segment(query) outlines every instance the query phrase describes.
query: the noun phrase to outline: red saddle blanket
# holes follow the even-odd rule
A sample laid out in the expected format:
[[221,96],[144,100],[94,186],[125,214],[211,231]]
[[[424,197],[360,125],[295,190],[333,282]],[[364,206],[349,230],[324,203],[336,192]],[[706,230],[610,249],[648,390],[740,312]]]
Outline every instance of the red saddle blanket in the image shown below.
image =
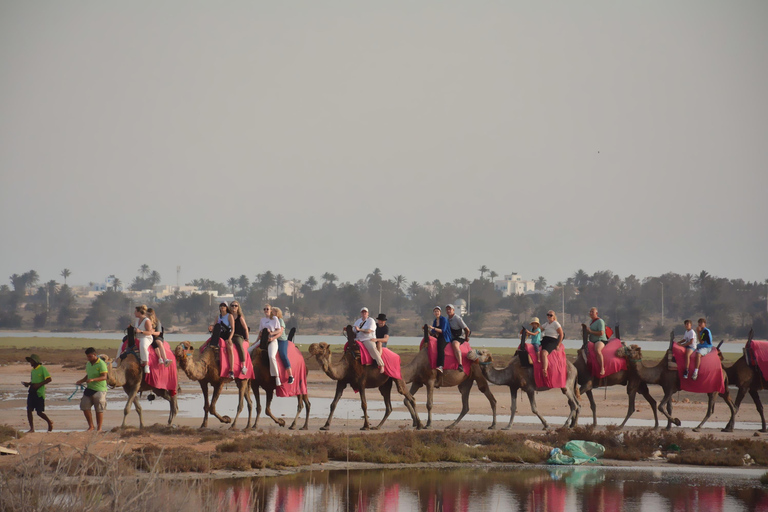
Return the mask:
[[277,397],[289,397],[307,394],[307,384],[306,379],[307,373],[305,360],[301,352],[292,341],[288,346],[288,357],[290,361],[294,380],[294,384],[288,384],[289,375],[283,363],[282,359],[278,354],[276,359],[280,378],[282,385],[276,388],[275,393]]
[[593,376],[599,378],[603,378],[620,371],[627,370],[627,363],[625,357],[617,357],[616,352],[622,347],[621,340],[615,338],[608,341],[602,351],[604,361],[605,375],[600,376],[600,366],[595,349],[595,343],[588,343],[588,360],[591,370]]
[[[401,372],[400,356],[383,346],[382,351],[382,359],[384,363],[385,371],[384,373],[389,376],[396,379],[402,379]],[[356,341],[360,351],[361,361],[361,365],[372,365],[376,363],[362,342]],[[348,350],[349,341],[345,345],[344,351]]]
[[[458,362],[455,357],[452,344],[448,343],[445,348],[444,370],[458,370]],[[470,375],[471,362],[467,357],[468,353],[472,350],[468,341],[459,345],[462,359],[463,370],[465,374]],[[429,336],[428,355],[430,364],[433,369],[437,368],[437,339]],[[421,340],[420,349],[424,347],[424,339]]]
[[[156,352],[154,348],[150,347],[148,352],[149,356],[149,364],[151,372],[144,376],[146,383],[155,388],[168,390],[173,397],[177,392],[178,386],[178,376],[175,356],[168,342],[164,340],[163,345],[165,352],[165,358],[172,362],[168,365],[164,365],[158,360]],[[121,345],[121,353],[127,349],[127,340]],[[134,348],[136,354],[139,354],[139,350],[138,341],[136,341]]]
[[689,374],[689,378],[683,378],[686,362],[686,348],[678,344],[673,344],[673,354],[678,368],[678,372],[682,390],[697,393],[725,392],[724,376],[718,351],[714,349],[707,355],[702,358],[699,370],[698,378],[694,381],[692,377],[695,366],[695,355],[691,355]]
[[[227,378],[230,371],[229,359],[225,340],[219,338],[220,377]],[[247,341],[243,341],[243,350],[247,360],[245,364],[247,370],[246,374],[246,378],[250,379],[254,379],[254,372],[248,352],[249,343]],[[233,343],[232,349],[233,355],[234,367],[232,370],[236,378],[241,378],[241,370],[242,364],[237,350]]]
[[750,358],[752,364],[758,366],[764,378],[768,378],[768,341],[757,340],[753,340],[750,346],[751,350]]
[[534,375],[535,383],[537,388],[565,388],[567,379],[567,361],[564,347],[561,343],[556,350],[549,354],[548,359],[548,376],[545,378],[542,373],[542,367],[540,362],[538,361],[536,352],[532,344],[525,343],[529,355],[533,362]]

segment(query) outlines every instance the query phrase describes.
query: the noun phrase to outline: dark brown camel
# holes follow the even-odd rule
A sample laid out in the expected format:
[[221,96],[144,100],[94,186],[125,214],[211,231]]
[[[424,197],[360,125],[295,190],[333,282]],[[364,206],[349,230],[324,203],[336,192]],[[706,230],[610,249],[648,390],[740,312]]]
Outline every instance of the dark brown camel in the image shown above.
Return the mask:
[[[660,362],[652,367],[646,367],[642,362],[642,353],[640,347],[633,345],[629,347],[625,345],[617,351],[617,355],[626,358],[629,370],[647,384],[659,384],[664,392],[664,397],[658,406],[658,410],[668,418],[667,430],[671,429],[672,422],[677,426],[681,425],[680,419],[671,417],[671,401],[673,394],[681,389],[678,370],[669,368],[669,358],[672,352],[672,345],[674,341],[674,330],[671,334],[670,348]],[[725,383],[725,393],[720,395],[729,407],[731,414],[730,420],[722,432],[733,432],[735,417],[735,409],[729,395],[727,376],[724,371]],[[708,393],[708,403],[706,415],[699,425],[692,430],[696,432],[700,430],[714,411],[715,397],[718,393]]]
[[[112,387],[122,387],[129,397],[124,408],[124,415],[121,428],[125,427],[127,417],[133,404],[140,420],[140,428],[144,428],[142,410],[139,403],[138,392],[150,391],[170,402],[170,412],[168,425],[171,425],[178,411],[177,395],[173,395],[167,390],[155,388],[148,385],[143,377],[143,370],[136,355],[131,350],[125,357],[120,359],[117,368],[113,368],[109,356],[99,356],[106,361],[108,367],[107,384]],[[135,340],[135,330],[132,326],[127,329],[128,340]],[[176,392],[180,392],[180,387]]]
[[[382,426],[392,411],[391,398],[391,391],[393,382],[398,392],[405,397],[405,405],[410,413],[417,428],[421,428],[421,423],[415,410],[415,402],[402,379],[394,379],[383,373],[374,365],[364,366],[354,357],[355,337],[352,327],[348,325],[345,330],[351,349],[344,352],[339,362],[332,365],[330,346],[325,342],[311,344],[309,348],[309,354],[315,357],[325,373],[331,378],[337,382],[335,395],[330,407],[330,413],[325,425],[319,430],[329,430],[335,409],[341,397],[344,390],[348,385],[360,394],[361,405],[364,416],[364,424],[361,430],[378,429]],[[367,412],[367,402],[365,389],[378,388],[385,402],[385,415],[377,426],[371,428]]]
[[[277,423],[281,427],[285,426],[285,421],[281,418],[276,418],[271,411],[271,404],[276,387],[275,384],[275,378],[270,375],[270,370],[267,351],[260,349],[268,344],[269,333],[265,328],[261,335],[260,346],[255,348],[251,355],[251,359],[254,369],[255,378],[251,382],[251,387],[256,399],[256,415],[252,427],[256,429],[262,408],[260,400],[259,387],[265,390],[266,399],[265,414]],[[304,407],[306,406],[306,416],[304,425],[299,430],[307,430],[311,404],[310,403],[307,395],[297,395],[298,403],[296,415],[289,429],[295,429],[298,419]],[[289,334],[288,339],[292,342],[296,328],[292,328]]]
[[[458,418],[446,428],[450,429],[455,427],[469,411],[469,396],[473,383],[477,382],[478,388],[488,399],[492,410],[493,420],[489,429],[494,429],[496,425],[496,399],[491,391],[486,378],[480,369],[479,365],[472,362],[469,375],[462,371],[454,370],[445,370],[440,377],[438,370],[432,368],[429,360],[427,342],[409,364],[401,368],[404,381],[411,384],[410,394],[415,395],[420,388],[425,386],[427,390],[427,397],[426,406],[428,414],[428,418],[425,428],[431,428],[434,390],[439,379],[440,387],[450,387],[457,386],[462,398],[462,409]],[[424,325],[423,329],[425,342],[429,340],[429,325]]]
[[[626,417],[618,428],[623,428],[635,410],[635,399],[638,392],[648,401],[654,414],[655,429],[659,426],[657,411],[657,403],[650,393],[647,384],[641,381],[638,376],[625,369],[602,378],[593,376],[588,359],[588,339],[587,326],[582,324],[583,347],[578,350],[576,359],[574,363],[578,374],[577,380],[580,394],[586,394],[589,401],[593,419],[593,425],[597,426],[596,404],[592,390],[597,387],[606,387],[618,385],[627,386],[628,406]],[[618,324],[615,328],[615,337],[620,339],[620,329]]]
[[[476,350],[471,358],[477,361],[485,378],[493,384],[509,386],[511,396],[510,419],[504,430],[511,428],[516,411],[517,391],[522,389],[528,396],[532,412],[540,419],[546,431],[548,427],[547,421],[538,413],[535,397],[535,391],[545,391],[553,388],[536,387],[533,367],[529,360],[529,354],[525,348],[526,332],[524,328],[521,334],[521,344],[507,367],[502,369],[497,369],[491,366],[492,356],[486,349]],[[577,424],[580,407],[578,403],[577,372],[573,364],[566,360],[567,368],[566,386],[560,390],[566,395],[570,411],[564,426],[572,428]]]
[[753,400],[757,410],[761,418],[762,425],[761,432],[768,432],[762,403],[758,391],[767,388],[765,377],[757,366],[752,366],[750,360],[751,354],[750,349],[753,341],[754,331],[751,329],[748,335],[748,339],[744,351],[744,355],[728,368],[724,366],[730,385],[737,387],[738,391],[734,405],[737,415],[741,403],[747,393],[749,393]]
[[[246,426],[246,431],[250,426],[252,411],[252,403],[249,390],[249,379],[235,379],[239,397],[237,413],[234,421],[228,416],[220,416],[216,411],[215,406],[224,385],[233,380],[225,377],[220,377],[220,356],[217,343],[215,348],[214,341],[219,339],[220,324],[216,324],[211,335],[211,342],[197,359],[194,355],[195,350],[190,342],[186,341],[179,344],[174,351],[180,368],[184,371],[189,379],[199,382],[204,398],[204,418],[200,428],[207,428],[209,412],[223,423],[232,423],[229,429],[234,429],[238,418],[243,408],[243,401],[247,401],[248,411],[248,418]],[[208,390],[209,384],[213,389],[213,393],[209,403]]]

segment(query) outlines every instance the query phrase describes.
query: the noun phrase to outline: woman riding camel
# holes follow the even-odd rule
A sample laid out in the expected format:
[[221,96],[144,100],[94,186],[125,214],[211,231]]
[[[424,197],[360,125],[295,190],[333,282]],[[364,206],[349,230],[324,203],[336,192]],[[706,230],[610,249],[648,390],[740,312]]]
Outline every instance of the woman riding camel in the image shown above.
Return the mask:
[[592,321],[587,329],[589,342],[594,343],[596,355],[601,369],[600,374],[601,377],[605,375],[603,349],[608,340],[606,334],[605,322],[598,315],[598,311],[596,307],[592,307],[589,312],[589,316]]
[[385,366],[381,354],[377,349],[375,341],[375,336],[376,326],[374,321],[369,316],[369,311],[367,307],[363,307],[360,312],[361,316],[353,325],[353,329],[356,333],[355,340],[362,342],[365,347],[378,366],[381,373],[385,373]]
[[[245,315],[242,310],[240,305],[236,300],[230,303],[229,309],[234,318],[234,326],[232,338],[232,342],[237,350],[241,363],[241,377],[246,378],[248,372],[247,368],[248,358],[246,358],[243,348],[243,343],[248,341],[248,334],[249,330],[245,319]],[[233,355],[230,350],[230,361],[233,361]]]
[[277,339],[278,348],[278,352],[284,364],[285,369],[289,375],[288,384],[293,384],[294,380],[290,360],[288,356],[288,349],[289,343],[288,336],[286,332],[286,326],[283,317],[282,310],[278,307],[272,307],[272,310],[275,316],[278,320],[280,324],[280,333]]
[[564,335],[562,328],[558,321],[554,310],[547,311],[547,322],[541,326],[544,337],[541,342],[541,355],[542,373],[544,377],[548,377],[548,357],[551,352],[557,349],[562,342]]
[[[265,329],[269,334],[268,343],[266,348],[268,355],[271,376],[275,377],[275,383],[278,387],[282,385],[279,375],[279,371],[276,359],[278,351],[278,346],[277,339],[280,335],[281,331],[279,320],[274,314],[272,307],[268,303],[263,306],[264,317],[260,319],[259,339],[261,339],[261,334]],[[260,347],[263,349],[266,347]]]
[[146,305],[135,306],[135,317],[134,326],[136,330],[136,338],[139,342],[139,346],[141,362],[145,374],[150,374],[149,359],[149,349],[153,340],[152,335],[155,331],[151,321],[147,315],[148,309]]
[[153,327],[152,338],[152,347],[155,351],[158,362],[167,366],[172,362],[165,357],[165,351],[163,333],[162,325],[158,319],[153,308],[147,308],[147,315],[151,322]]
[[[232,351],[232,338],[234,334],[234,318],[226,302],[222,302],[219,306],[219,315],[214,323],[209,325],[209,332],[212,332],[215,325],[221,324],[220,338],[225,340],[230,366],[230,370],[228,378],[233,379],[235,378],[233,370],[234,366],[234,355]],[[218,345],[218,341],[211,338],[200,347],[203,352],[211,342]]]

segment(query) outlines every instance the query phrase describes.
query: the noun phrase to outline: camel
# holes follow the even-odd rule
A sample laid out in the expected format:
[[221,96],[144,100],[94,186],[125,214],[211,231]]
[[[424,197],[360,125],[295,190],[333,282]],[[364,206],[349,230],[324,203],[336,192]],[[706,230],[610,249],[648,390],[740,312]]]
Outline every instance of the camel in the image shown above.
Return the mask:
[[[628,398],[628,408],[626,417],[618,428],[623,428],[635,410],[635,399],[638,392],[648,401],[653,412],[655,424],[653,428],[658,428],[657,403],[650,393],[647,384],[641,381],[638,377],[627,370],[623,370],[601,378],[594,377],[587,359],[588,355],[588,335],[585,324],[582,325],[583,346],[577,352],[577,356],[574,365],[577,371],[577,379],[580,394],[586,394],[589,401],[593,419],[593,425],[597,426],[596,404],[592,390],[596,387],[606,387],[617,385],[626,386]],[[615,327],[615,338],[620,338],[619,325]]]
[[[424,346],[410,363],[401,369],[404,381],[411,384],[410,394],[414,396],[421,387],[426,386],[427,392],[427,399],[426,406],[428,414],[428,419],[424,428],[431,428],[432,422],[432,411],[434,391],[439,378],[439,387],[450,387],[457,386],[462,398],[462,409],[457,419],[446,428],[451,429],[455,427],[469,411],[469,396],[473,383],[477,381],[478,389],[488,398],[492,411],[493,419],[489,431],[496,427],[496,400],[485,378],[478,365],[472,363],[469,376],[464,371],[452,370],[445,370],[440,378],[437,369],[432,368],[429,360],[427,344],[425,342]],[[423,328],[425,341],[429,341],[429,326],[424,324]]]
[[[126,421],[132,403],[139,417],[140,428],[144,427],[142,411],[137,394],[144,391],[150,391],[170,402],[170,413],[167,425],[171,425],[178,411],[177,395],[173,395],[167,390],[155,388],[148,385],[143,377],[143,370],[134,352],[129,352],[118,364],[117,368],[112,367],[112,360],[107,356],[103,355],[99,356],[106,362],[108,367],[107,384],[112,387],[122,387],[127,395],[128,399],[124,408],[124,417],[120,428],[125,428]],[[127,335],[129,340],[135,339],[135,330],[132,326],[127,329]]]
[[759,414],[760,414],[762,425],[760,432],[768,432],[762,403],[758,391],[767,388],[765,378],[757,367],[751,366],[748,358],[749,350],[755,331],[751,329],[748,335],[748,339],[744,351],[744,355],[729,367],[724,367],[729,383],[739,389],[734,403],[735,413],[738,414],[741,403],[748,391],[752,398]]
[[[624,357],[627,361],[629,371],[647,384],[657,384],[661,386],[664,392],[664,397],[658,406],[658,410],[668,419],[666,430],[670,430],[673,422],[677,427],[681,425],[680,419],[671,417],[671,401],[673,394],[681,389],[678,370],[668,368],[668,363],[674,341],[674,331],[672,331],[669,349],[661,361],[652,367],[646,367],[642,362],[642,350],[636,345],[624,346],[617,351],[617,356]],[[725,392],[720,395],[729,407],[731,414],[730,420],[722,432],[733,432],[735,417],[735,409],[728,392],[728,382],[726,375]],[[692,430],[698,433],[714,411],[715,397],[716,393],[708,393],[708,403],[706,415],[699,425]]]
[[[525,348],[526,331],[524,329],[521,333],[521,344],[507,367],[503,369],[496,369],[491,364],[493,360],[491,353],[484,349],[476,350],[471,358],[478,361],[483,375],[488,381],[494,384],[509,386],[511,396],[510,419],[508,425],[502,430],[510,430],[516,411],[517,390],[522,389],[528,396],[532,411],[542,423],[546,431],[549,427],[548,423],[538,412],[535,397],[535,391],[545,391],[553,388],[536,387],[533,366],[524,366],[523,357],[527,364],[529,355]],[[570,411],[564,426],[572,429],[577,423],[580,407],[578,402],[577,371],[575,367],[571,362],[566,360],[567,369],[566,378],[566,387],[560,389],[566,395]]]
[[[391,400],[390,396],[393,382],[399,393],[405,397],[405,405],[411,415],[415,426],[421,429],[421,424],[415,409],[415,402],[402,379],[394,379],[383,373],[375,365],[365,366],[355,359],[353,349],[345,351],[339,363],[332,364],[330,346],[326,343],[312,343],[309,348],[309,354],[315,357],[325,373],[332,379],[337,381],[335,396],[331,404],[329,416],[324,426],[320,430],[329,430],[336,406],[345,388],[349,385],[360,394],[361,405],[364,416],[364,423],[361,430],[376,430],[382,427],[392,410]],[[365,392],[369,388],[378,388],[385,402],[385,415],[377,426],[371,428],[367,412],[367,402]],[[345,330],[351,347],[356,347],[352,327],[348,325]]]
[[[220,377],[220,366],[218,349],[209,344],[199,358],[195,358],[193,354],[194,350],[190,342],[186,341],[179,343],[174,352],[180,368],[184,371],[188,378],[199,383],[204,397],[204,418],[200,428],[207,428],[209,412],[221,422],[226,424],[231,422],[230,430],[235,428],[237,420],[243,408],[243,400],[247,401],[248,411],[248,419],[245,430],[249,430],[252,411],[252,403],[249,391],[249,379],[235,379],[239,395],[237,414],[234,421],[228,416],[220,416],[216,411],[215,406],[224,385],[232,380],[225,377]],[[213,340],[218,339],[219,323],[214,328],[211,338]],[[213,394],[209,403],[208,390],[209,384],[213,389]]]
[[[278,419],[271,413],[271,404],[276,387],[274,378],[270,374],[267,351],[260,348],[265,347],[268,342],[269,332],[263,329],[259,347],[255,347],[251,355],[251,359],[254,369],[255,378],[251,382],[251,387],[256,399],[256,416],[252,428],[256,428],[260,415],[262,409],[260,399],[259,388],[265,389],[266,399],[265,414],[273,420],[281,427],[285,426],[285,422],[282,418]],[[307,395],[297,395],[298,402],[297,413],[289,429],[294,430],[302,410],[306,405],[306,413],[305,424],[298,430],[307,430],[311,404],[310,403]],[[295,334],[296,329],[292,328],[288,336],[288,340],[292,341]]]

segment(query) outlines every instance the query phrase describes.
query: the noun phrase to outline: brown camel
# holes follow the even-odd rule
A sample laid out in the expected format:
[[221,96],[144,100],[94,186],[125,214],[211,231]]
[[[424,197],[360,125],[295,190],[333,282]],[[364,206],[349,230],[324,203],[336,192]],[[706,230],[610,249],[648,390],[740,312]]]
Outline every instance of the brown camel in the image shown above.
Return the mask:
[[[146,391],[150,391],[170,402],[170,413],[167,425],[171,425],[178,411],[177,396],[172,394],[167,390],[150,387],[143,378],[143,372],[138,359],[133,352],[129,352],[124,358],[120,359],[117,368],[113,368],[109,356],[99,355],[108,365],[107,384],[112,387],[122,387],[127,395],[128,399],[124,408],[124,415],[121,428],[125,427],[127,417],[133,404],[140,420],[140,428],[144,428],[142,409],[139,402],[138,393]],[[135,339],[135,331],[132,326],[127,329],[129,341]],[[180,392],[180,387],[176,392]]]
[[[338,363],[332,364],[330,346],[325,342],[311,344],[309,348],[309,354],[315,357],[325,373],[337,383],[335,395],[330,407],[330,413],[325,425],[319,430],[329,430],[336,406],[345,388],[349,385],[354,390],[359,392],[364,418],[364,424],[361,430],[380,429],[392,411],[391,398],[391,389],[394,382],[399,393],[405,397],[405,405],[412,417],[415,426],[421,429],[421,424],[415,409],[415,402],[402,379],[394,379],[380,371],[375,365],[364,366],[354,357],[355,337],[352,327],[348,325],[345,330],[352,350],[346,350]],[[369,423],[365,390],[371,388],[378,388],[385,402],[385,415],[377,426],[371,427]]]
[[[671,417],[671,401],[673,394],[681,389],[679,375],[677,369],[670,369],[668,366],[674,340],[674,331],[672,331],[669,350],[655,366],[647,367],[642,363],[642,353],[640,347],[633,345],[629,347],[625,345],[617,351],[617,356],[624,357],[627,361],[629,371],[638,377],[647,384],[659,384],[664,392],[664,397],[658,406],[658,410],[668,419],[667,430],[671,429],[672,422],[677,426],[681,425],[680,419]],[[723,432],[733,432],[735,417],[735,409],[729,395],[727,376],[725,374],[725,393],[720,395],[728,406],[731,412],[731,417]],[[714,411],[715,397],[718,393],[708,393],[708,403],[706,415],[699,425],[692,430],[698,433]]]
[[[428,354],[427,342],[409,364],[401,368],[404,381],[411,384],[410,394],[414,396],[421,387],[426,386],[427,392],[427,399],[426,406],[428,414],[428,419],[424,428],[431,428],[432,420],[432,412],[434,391],[435,387],[450,387],[457,386],[462,398],[462,409],[457,419],[446,428],[450,429],[455,427],[469,411],[469,396],[473,383],[477,382],[478,388],[488,399],[492,410],[493,420],[489,429],[494,429],[496,425],[496,400],[486,380],[477,364],[472,363],[469,376],[464,371],[452,370],[445,370],[440,377],[438,370],[432,368]],[[424,340],[429,341],[429,325],[423,325]]]
[[767,388],[765,379],[758,367],[751,365],[749,360],[750,348],[753,340],[754,332],[751,328],[749,333],[747,342],[744,351],[744,355],[729,367],[724,367],[730,385],[737,387],[738,391],[736,399],[734,402],[734,407],[737,415],[741,403],[748,391],[753,400],[757,410],[760,415],[762,424],[761,432],[768,432],[762,403],[758,391]]
[[[526,330],[522,330],[521,335],[521,344],[507,367],[503,369],[497,369],[492,366],[492,354],[485,349],[477,350],[473,353],[471,358],[477,361],[485,378],[490,382],[499,385],[505,385],[509,387],[511,395],[510,420],[504,430],[510,429],[516,412],[516,401],[518,389],[524,390],[528,396],[532,412],[541,420],[545,431],[548,427],[548,423],[538,412],[535,397],[535,391],[545,391],[552,388],[536,387],[533,367],[528,361],[529,354],[525,349]],[[570,411],[564,426],[571,428],[577,424],[580,407],[578,400],[577,373],[575,366],[566,360],[567,367],[566,380],[566,386],[560,390],[566,395]]]
[[[653,412],[655,424],[653,428],[658,428],[657,403],[650,393],[647,384],[641,381],[636,374],[632,374],[626,369],[601,378],[593,376],[588,360],[588,339],[587,326],[582,323],[583,346],[578,351],[574,365],[578,374],[577,380],[580,394],[587,394],[593,418],[593,425],[597,426],[596,404],[592,390],[597,387],[606,387],[617,385],[626,386],[628,398],[628,408],[626,416],[619,428],[623,428],[635,410],[635,399],[638,392],[648,401]],[[614,329],[616,338],[620,338],[620,329],[618,325]]]
[[[249,391],[249,379],[235,379],[239,395],[237,414],[233,422],[229,416],[220,416],[216,411],[215,406],[224,385],[232,380],[225,377],[220,377],[219,349],[209,344],[199,358],[194,357],[195,350],[190,342],[186,341],[179,344],[174,351],[180,368],[184,371],[188,378],[199,383],[204,397],[204,418],[200,428],[207,427],[209,412],[217,418],[222,423],[232,423],[229,429],[234,429],[238,418],[243,408],[243,400],[247,401],[248,411],[248,419],[245,430],[249,429],[252,412],[252,403]],[[212,334],[212,339],[218,339],[219,325],[217,323]],[[208,391],[209,384],[214,390],[209,404]]]
[[[260,400],[259,388],[265,389],[266,401],[265,414],[277,423],[281,427],[285,426],[285,421],[281,418],[276,418],[271,411],[271,404],[276,387],[275,384],[275,378],[270,375],[270,370],[267,351],[260,348],[266,346],[268,342],[269,332],[265,329],[261,334],[260,347],[256,347],[251,354],[251,358],[254,369],[255,378],[251,382],[251,387],[256,399],[256,416],[252,427],[256,428],[262,410]],[[297,395],[298,402],[297,413],[289,429],[295,429],[298,419],[305,405],[306,407],[306,416],[304,425],[299,430],[307,430],[311,404],[310,403],[307,395]],[[292,341],[295,334],[296,329],[292,328],[288,336],[289,341]]]

